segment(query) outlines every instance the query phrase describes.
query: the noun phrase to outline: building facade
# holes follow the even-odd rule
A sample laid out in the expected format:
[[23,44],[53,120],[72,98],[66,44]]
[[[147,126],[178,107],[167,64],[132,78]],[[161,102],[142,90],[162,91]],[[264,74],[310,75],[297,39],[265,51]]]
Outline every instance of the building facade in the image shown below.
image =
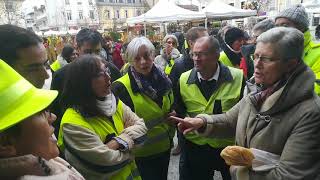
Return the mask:
[[96,5],[94,0],[38,0],[26,0],[25,4],[28,8],[24,8],[25,12],[25,20],[27,23],[28,28],[37,31],[45,31],[50,30],[67,31],[73,29],[77,30],[85,27],[94,28],[99,29],[99,18]]
[[141,14],[145,13],[146,9],[148,9],[148,5],[145,0],[96,0],[98,11],[100,22],[100,26],[103,30],[108,31],[113,30],[111,31],[116,31],[121,30],[121,28],[126,26],[126,18],[128,18],[141,15]]
[[0,0],[0,24],[10,24],[17,25],[23,27],[25,27],[25,22],[23,19],[23,14],[21,9],[23,1],[24,0]]

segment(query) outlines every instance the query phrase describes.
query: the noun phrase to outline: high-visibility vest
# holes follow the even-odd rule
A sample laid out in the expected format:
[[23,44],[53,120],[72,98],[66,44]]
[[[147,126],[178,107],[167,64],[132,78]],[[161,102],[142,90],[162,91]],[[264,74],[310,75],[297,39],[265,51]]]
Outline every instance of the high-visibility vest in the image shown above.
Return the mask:
[[[97,134],[102,142],[105,142],[107,136],[111,134],[118,136],[122,132],[124,128],[123,119],[123,103],[119,100],[117,107],[116,113],[112,116],[113,122],[104,117],[83,118],[81,115],[72,108],[68,108],[64,114],[62,118],[60,128],[58,141],[58,145],[62,151],[68,146],[64,143],[63,136],[63,126],[66,124],[71,124],[82,127],[88,129]],[[107,172],[112,174],[110,180],[125,180],[129,179],[136,180],[141,180],[141,177],[139,175],[138,170],[134,161],[129,160],[118,169],[115,167],[118,165],[110,166],[102,166],[111,169],[115,169],[114,172]],[[72,153],[71,149],[66,148],[71,151]],[[84,162],[85,165],[88,162]]]
[[[187,84],[188,79],[192,70],[190,70],[182,74],[179,81],[180,85],[180,93],[183,101],[185,105],[188,116],[193,117],[199,114],[205,113],[206,114],[213,114],[215,102],[219,100],[221,103],[222,112],[226,112],[236,104],[239,100],[241,92],[243,77],[243,72],[237,68],[227,67],[230,71],[233,78],[232,82],[226,82],[220,85],[218,89],[213,93],[208,101],[206,99],[202,94],[200,90],[196,84]],[[232,138],[227,139],[213,138],[207,138],[199,136],[194,133],[190,133],[186,135],[187,139],[196,144],[201,145],[207,144],[214,148],[218,148],[223,147],[234,144],[234,139]]]
[[[309,30],[304,33],[304,55],[303,59],[306,65],[308,65],[315,74],[316,78],[316,79],[320,79],[320,44],[312,42],[312,37]],[[316,94],[319,96],[320,96],[320,85],[317,83],[315,83],[315,86],[314,86]]]
[[175,62],[175,61],[172,57],[166,66],[164,71],[166,75],[170,75],[172,68]]
[[61,66],[58,60],[55,61],[55,62],[50,65],[51,69],[54,71],[56,71],[61,68]]
[[224,51],[223,50],[220,54],[219,60],[222,64],[226,66],[231,67],[238,68],[234,66],[231,61],[228,57]]
[[171,141],[174,135],[174,128],[168,125],[165,121],[166,115],[170,112],[173,101],[173,95],[172,90],[167,94],[163,96],[163,104],[160,108],[152,99],[145,95],[141,93],[133,93],[130,80],[128,73],[122,77],[120,79],[116,80],[124,85],[128,92],[133,103],[134,107],[134,112],[141,118],[143,118],[148,129],[147,138],[143,146],[139,148],[135,149],[134,153],[136,157],[145,157],[161,153],[167,151],[171,148]]

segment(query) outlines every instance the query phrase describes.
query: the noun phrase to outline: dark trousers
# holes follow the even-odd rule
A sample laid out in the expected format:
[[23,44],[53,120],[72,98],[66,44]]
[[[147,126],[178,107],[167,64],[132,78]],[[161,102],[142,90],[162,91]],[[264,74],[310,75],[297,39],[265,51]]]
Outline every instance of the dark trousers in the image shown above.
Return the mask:
[[226,165],[224,161],[220,156],[220,154],[223,148],[214,148],[208,145],[198,145],[193,143],[188,140],[184,139],[182,149],[183,149],[181,153],[179,166],[180,180],[212,180],[214,175],[214,170],[220,171],[224,180],[231,180],[231,178],[229,170],[229,166]]
[[167,180],[168,169],[170,158],[170,151],[166,151],[168,152],[161,153],[150,157],[138,158],[135,159],[140,175],[142,179],[143,180]]

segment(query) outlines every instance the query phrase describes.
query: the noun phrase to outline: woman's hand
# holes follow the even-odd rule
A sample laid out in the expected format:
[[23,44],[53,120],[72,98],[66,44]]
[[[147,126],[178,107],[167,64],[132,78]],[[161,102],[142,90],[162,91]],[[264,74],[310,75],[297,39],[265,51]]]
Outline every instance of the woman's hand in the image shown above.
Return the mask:
[[200,118],[186,118],[184,119],[172,116],[170,116],[171,121],[176,121],[178,124],[178,128],[181,133],[186,134],[190,132],[198,129],[204,126],[205,124],[204,120],[203,120]]
[[120,148],[120,144],[115,140],[114,139],[110,140],[107,144],[106,142],[106,146],[110,149],[117,150]]
[[169,44],[167,44],[165,50],[168,57],[171,57],[172,49],[173,51],[173,46]]

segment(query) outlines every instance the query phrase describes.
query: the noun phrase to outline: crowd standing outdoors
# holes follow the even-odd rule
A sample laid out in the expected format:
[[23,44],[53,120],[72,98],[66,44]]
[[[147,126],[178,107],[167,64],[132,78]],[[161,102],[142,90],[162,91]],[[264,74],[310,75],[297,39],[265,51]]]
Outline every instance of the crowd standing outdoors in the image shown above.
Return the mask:
[[[193,27],[184,34],[180,32],[166,35],[163,40],[163,47],[157,49],[147,37],[137,37],[125,44],[112,42],[110,37],[101,35],[98,31],[86,28],[79,31],[72,41],[58,42],[61,53],[52,59],[52,53],[48,51],[49,40],[40,38],[31,31],[12,25],[0,25],[0,179],[58,179],[165,180],[168,176],[168,169],[173,143],[173,138],[177,129],[178,144],[172,155],[180,154],[179,180],[213,180],[214,172],[219,170],[224,180],[269,179],[320,179],[320,98],[320,44],[313,42],[309,29],[309,20],[305,9],[299,4],[283,10],[273,19],[266,19],[256,24],[253,28],[249,40],[245,31],[233,26],[227,26],[215,31],[212,37],[204,27]],[[45,81],[49,76],[47,68],[51,69],[52,75],[51,90],[42,90]]]

